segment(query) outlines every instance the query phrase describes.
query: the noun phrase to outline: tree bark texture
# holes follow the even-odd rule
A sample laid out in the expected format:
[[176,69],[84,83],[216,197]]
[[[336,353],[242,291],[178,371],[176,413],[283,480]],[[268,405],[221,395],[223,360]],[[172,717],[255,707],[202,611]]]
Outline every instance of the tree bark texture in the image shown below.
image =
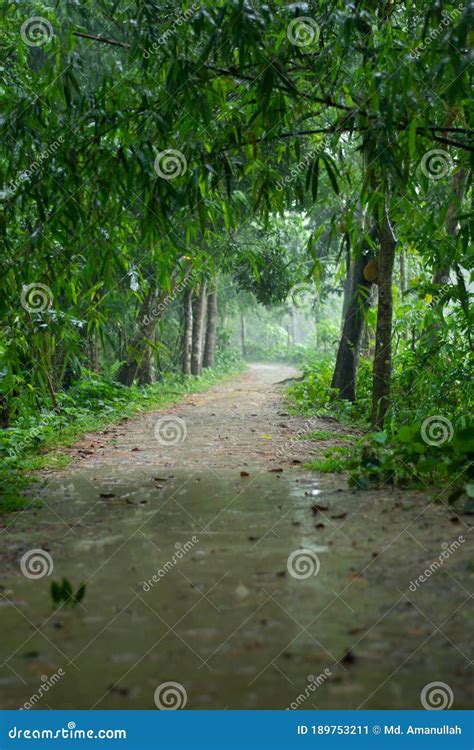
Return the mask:
[[202,282],[198,292],[193,302],[193,336],[191,362],[191,373],[196,376],[200,375],[202,366],[203,342],[203,337],[206,303],[206,282]]
[[187,288],[184,293],[183,318],[182,358],[182,372],[187,375],[191,375],[191,361],[192,351],[193,329],[193,316],[192,303],[193,293],[191,288]]
[[377,217],[380,248],[378,267],[378,304],[376,334],[376,344],[373,367],[372,422],[373,428],[382,429],[386,413],[389,406],[392,362],[392,328],[393,306],[392,281],[396,246],[396,241],[386,208],[382,218]]
[[370,303],[370,290],[373,282],[368,280],[364,276],[364,270],[369,260],[373,259],[373,253],[371,248],[365,246],[360,253],[358,258],[351,264],[352,274],[342,333],[336,359],[336,363],[331,387],[337,389],[341,398],[354,402],[356,397],[356,389],[357,369],[364,326],[364,314]]
[[217,291],[214,290],[209,293],[207,300],[207,318],[206,335],[203,359],[203,367],[208,368],[213,366],[216,342],[217,320]]

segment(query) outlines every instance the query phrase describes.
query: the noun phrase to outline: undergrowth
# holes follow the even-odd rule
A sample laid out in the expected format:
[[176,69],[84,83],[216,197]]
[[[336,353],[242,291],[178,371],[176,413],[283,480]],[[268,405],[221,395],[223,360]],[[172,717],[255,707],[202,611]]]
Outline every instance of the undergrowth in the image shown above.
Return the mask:
[[[470,384],[470,354],[464,342],[451,338],[440,346],[427,371],[420,369],[420,358],[429,354],[406,347],[396,355],[392,380],[391,405],[383,431],[373,431],[370,427],[371,362],[362,357],[359,367],[356,404],[340,399],[331,385],[334,363],[333,357],[314,352],[303,365],[303,379],[288,389],[291,410],[309,416],[330,417],[365,434],[348,436],[352,445],[321,446],[326,449],[306,466],[311,469],[323,473],[348,472],[350,485],[363,489],[392,485],[425,487],[432,485],[444,486],[453,502],[462,494],[466,499],[465,512],[473,512],[474,424],[471,417],[472,395]],[[347,433],[321,431],[304,437],[322,442],[333,440],[347,441]]]

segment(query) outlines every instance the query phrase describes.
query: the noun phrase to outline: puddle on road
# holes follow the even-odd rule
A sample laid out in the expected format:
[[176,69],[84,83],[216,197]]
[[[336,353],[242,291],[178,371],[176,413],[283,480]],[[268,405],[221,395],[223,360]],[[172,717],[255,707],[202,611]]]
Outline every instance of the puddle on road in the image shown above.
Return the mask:
[[[154,691],[163,681],[179,682],[187,692],[187,708],[284,708],[305,694],[300,708],[355,708],[369,697],[366,707],[419,707],[419,687],[436,678],[432,664],[417,660],[417,682],[406,669],[378,689],[400,662],[400,625],[407,617],[403,601],[380,626],[361,638],[400,596],[383,576],[374,586],[352,572],[370,560],[370,545],[353,546],[353,538],[367,539],[368,515],[360,514],[347,523],[329,518],[355,509],[360,496],[319,486],[313,477],[295,471],[292,475],[264,472],[249,467],[250,477],[236,476],[236,472],[213,470],[202,473],[179,472],[121,471],[96,479],[96,472],[82,469],[62,475],[43,491],[44,507],[8,518],[12,524],[1,536],[10,565],[1,576],[2,666],[0,670],[1,708],[18,708],[33,697],[34,708],[154,708]],[[19,573],[20,557],[31,548],[45,549],[55,563],[51,576],[32,581]],[[86,581],[86,594],[81,606],[53,610],[49,585],[66,577],[75,587]],[[59,673],[61,678],[46,690],[40,688],[45,679]],[[462,705],[465,676],[459,678],[458,703]],[[448,651],[438,659],[440,667],[453,655]],[[293,556],[291,575],[289,557],[303,548],[306,553]],[[318,675],[325,675],[317,688],[311,687]],[[315,501],[325,510],[310,510]],[[419,635],[420,644],[426,636],[423,626]]]

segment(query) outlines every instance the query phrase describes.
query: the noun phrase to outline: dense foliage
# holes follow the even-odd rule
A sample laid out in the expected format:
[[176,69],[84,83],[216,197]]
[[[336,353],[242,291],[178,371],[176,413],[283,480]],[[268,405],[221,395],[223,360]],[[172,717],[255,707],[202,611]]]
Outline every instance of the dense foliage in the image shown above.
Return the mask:
[[[100,397],[87,391],[87,383],[119,381],[130,390],[160,382],[181,370],[196,377],[230,346],[239,327],[243,355],[249,339],[245,316],[254,314],[256,303],[275,307],[290,322],[304,286],[306,310],[314,325],[313,356],[305,379],[293,392],[307,410],[325,408],[372,427],[387,440],[398,438],[404,452],[413,443],[408,431],[438,413],[464,435],[460,462],[457,437],[442,449],[448,473],[469,460],[469,371],[472,343],[470,308],[474,214],[472,210],[472,74],[473,2],[410,0],[400,3],[377,0],[250,3],[245,0],[217,0],[211,3],[97,0],[77,4],[35,0],[4,3],[3,59],[0,70],[4,102],[0,231],[2,246],[0,266],[0,396],[3,454],[7,456],[28,430],[56,428],[76,407],[93,413]],[[268,330],[275,355],[286,356],[298,341],[288,325]],[[270,352],[261,342],[251,356]]]

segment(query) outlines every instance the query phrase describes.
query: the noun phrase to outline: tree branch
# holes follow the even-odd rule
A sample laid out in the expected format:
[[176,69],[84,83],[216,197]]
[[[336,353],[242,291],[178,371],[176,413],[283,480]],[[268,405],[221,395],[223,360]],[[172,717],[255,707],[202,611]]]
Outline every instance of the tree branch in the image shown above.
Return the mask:
[[125,48],[130,48],[129,44],[110,39],[103,37],[85,33],[86,32],[72,31],[73,35],[79,37],[115,46],[119,46]]

